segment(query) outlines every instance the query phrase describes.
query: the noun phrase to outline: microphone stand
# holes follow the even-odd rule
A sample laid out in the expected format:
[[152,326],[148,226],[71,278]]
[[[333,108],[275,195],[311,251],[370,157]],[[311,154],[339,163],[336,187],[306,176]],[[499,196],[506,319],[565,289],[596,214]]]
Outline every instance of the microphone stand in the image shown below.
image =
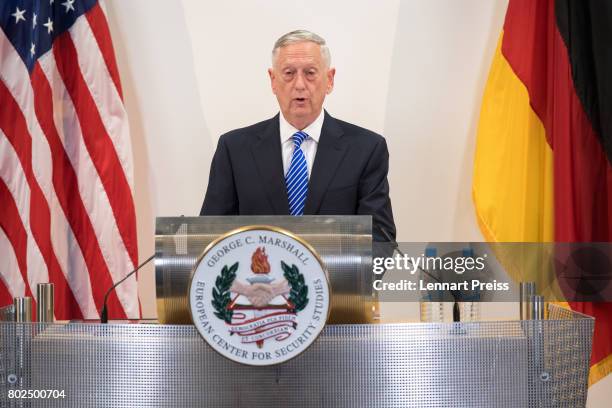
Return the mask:
[[155,258],[155,253],[149,257],[149,258],[139,265],[122,279],[116,283],[107,291],[105,295],[102,309],[100,313],[100,321],[103,325],[108,323],[108,314],[107,303],[108,297],[116,287],[122,283],[134,274],[153,259]]
[[[400,250],[399,245],[396,240],[393,239],[388,232],[381,227],[377,225],[375,225],[382,233],[388,241],[388,242],[392,244],[394,252],[397,252],[402,258],[407,259],[404,252]],[[457,291],[449,290],[450,293],[453,298],[453,322],[460,322],[460,312],[458,300],[458,295]],[[420,271],[432,279],[439,283],[442,283],[440,279],[431,274],[427,271],[418,266],[417,267]],[[410,263],[414,266],[414,264],[410,259]]]

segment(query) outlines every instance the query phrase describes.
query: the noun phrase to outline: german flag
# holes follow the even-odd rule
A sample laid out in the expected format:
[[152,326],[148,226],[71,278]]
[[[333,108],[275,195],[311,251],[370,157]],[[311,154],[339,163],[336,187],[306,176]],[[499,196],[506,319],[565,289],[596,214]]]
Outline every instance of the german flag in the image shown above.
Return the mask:
[[[484,94],[478,130],[473,182],[473,198],[480,229],[489,242],[612,242],[612,2],[595,0],[510,0],[502,33],[500,37]],[[569,303],[573,309],[596,317],[589,386],[612,372],[612,303]]]

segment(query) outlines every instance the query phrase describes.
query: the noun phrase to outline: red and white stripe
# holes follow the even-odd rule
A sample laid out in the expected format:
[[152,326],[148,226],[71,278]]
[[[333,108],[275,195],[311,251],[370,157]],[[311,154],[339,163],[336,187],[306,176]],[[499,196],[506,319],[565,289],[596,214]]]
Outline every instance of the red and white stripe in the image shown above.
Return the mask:
[[[106,18],[100,5],[96,5],[67,31],[55,39],[52,49],[40,58],[31,73],[0,29],[0,113],[0,252],[0,301],[5,304],[14,296],[32,295],[38,282],[55,282],[56,317],[60,319],[79,318],[97,318],[106,290],[132,270],[138,262],[135,209],[133,199],[133,164],[128,121],[122,98],[121,87]],[[109,314],[111,318],[140,317],[136,278],[130,278],[109,297]]]
[[[30,295],[37,283],[48,282],[48,271],[32,235],[28,207],[30,200],[30,191],[28,185],[24,183],[26,179],[17,154],[3,132],[0,129],[0,202],[3,202],[3,210],[0,216],[0,223],[10,236],[12,241],[22,243],[14,248],[6,248],[2,246],[9,242],[9,237],[5,234],[6,241],[0,244],[0,250],[6,254],[6,260],[9,266],[5,269],[7,276],[2,278],[11,293],[16,293],[13,297]],[[25,273],[29,270],[33,272],[29,274]],[[5,259],[4,255],[0,259]]]

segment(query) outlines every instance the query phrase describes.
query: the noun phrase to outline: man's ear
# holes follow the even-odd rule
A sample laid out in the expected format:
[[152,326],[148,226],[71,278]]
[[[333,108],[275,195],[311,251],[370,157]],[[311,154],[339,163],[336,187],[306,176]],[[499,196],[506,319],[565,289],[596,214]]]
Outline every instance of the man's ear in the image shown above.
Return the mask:
[[268,69],[268,73],[269,75],[271,88],[273,93],[276,94],[275,85],[275,81],[274,83],[275,76],[274,72],[272,68],[270,68]]
[[334,82],[335,72],[336,72],[335,68],[330,68],[327,72],[328,81],[326,94],[330,94],[332,91],[334,86]]

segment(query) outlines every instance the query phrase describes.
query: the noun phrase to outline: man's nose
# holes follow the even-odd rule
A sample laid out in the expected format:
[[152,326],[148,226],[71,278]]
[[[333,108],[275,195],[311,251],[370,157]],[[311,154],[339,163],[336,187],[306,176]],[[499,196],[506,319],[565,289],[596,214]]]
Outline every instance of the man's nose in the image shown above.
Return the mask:
[[296,76],[294,87],[299,90],[304,89],[305,89],[305,81],[304,74],[300,72],[298,72]]

